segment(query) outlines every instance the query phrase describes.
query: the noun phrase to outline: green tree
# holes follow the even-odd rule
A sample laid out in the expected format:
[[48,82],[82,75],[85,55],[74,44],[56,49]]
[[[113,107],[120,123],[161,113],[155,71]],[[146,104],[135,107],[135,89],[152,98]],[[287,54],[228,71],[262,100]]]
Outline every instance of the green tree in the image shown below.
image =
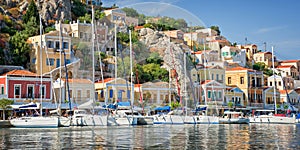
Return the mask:
[[172,101],[170,105],[171,109],[172,110],[173,110],[181,106],[180,102],[177,101],[175,102]]
[[126,7],[122,9],[126,14],[126,16],[137,18],[139,17],[139,14],[135,9]]
[[2,98],[0,101],[0,107],[3,111],[3,120],[5,120],[5,111],[9,108],[11,108],[10,104],[11,105],[15,102],[12,100],[10,100]]
[[105,17],[105,13],[103,12],[100,11],[102,10],[96,10],[95,13],[95,18],[96,20],[100,20]]
[[82,0],[73,0],[73,5],[72,5],[73,7],[71,8],[71,12],[74,14],[75,18],[72,18],[75,20],[77,17],[84,16],[87,12],[85,5],[85,4],[80,1]]
[[161,64],[163,61],[159,54],[160,53],[155,52],[153,53],[150,54],[150,55],[146,60],[147,63],[152,63],[161,65]]
[[213,30],[217,31],[217,33],[219,36],[221,32],[218,26],[211,26],[210,28]]
[[24,23],[27,23],[32,17],[36,18],[36,24],[40,25],[39,24],[39,13],[36,5],[34,1],[35,0],[31,0],[30,4],[29,5],[27,11],[26,9],[26,13],[27,14],[23,15],[23,19]]
[[34,36],[39,34],[39,27],[36,23],[36,19],[35,17],[31,17],[29,21],[25,24],[25,29],[20,33],[24,34],[24,38],[26,38],[23,40],[27,40],[28,37]]
[[30,54],[30,48],[26,40],[28,37],[27,35],[20,32],[18,32],[13,36],[11,37],[9,42],[10,46],[10,52],[12,55],[13,60],[13,64],[16,65],[23,66],[24,68],[28,68],[28,64],[30,61],[30,57],[29,52]]
[[91,23],[92,22],[92,18],[90,14],[87,13],[83,16],[81,16],[78,18],[80,22],[82,22],[86,21],[86,23]]

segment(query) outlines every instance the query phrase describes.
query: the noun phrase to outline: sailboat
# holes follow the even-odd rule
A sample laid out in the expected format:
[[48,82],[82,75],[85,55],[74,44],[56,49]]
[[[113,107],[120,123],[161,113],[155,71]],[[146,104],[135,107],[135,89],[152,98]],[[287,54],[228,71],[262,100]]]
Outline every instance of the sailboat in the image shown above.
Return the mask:
[[[92,98],[87,102],[86,103],[79,106],[78,105],[78,109],[73,110],[71,125],[74,126],[102,126],[117,125],[115,119],[109,115],[109,113],[107,109],[102,107],[95,107],[95,94],[93,94]],[[92,5],[92,23],[91,21],[92,27],[92,78],[93,90],[95,90],[94,83],[95,85],[95,65],[94,67],[95,61],[94,54],[95,40],[95,38],[98,43],[98,41],[95,36],[94,17],[94,8]],[[101,111],[103,111],[107,113],[96,114],[96,110]],[[92,109],[91,113],[85,110],[87,109]],[[99,45],[96,46],[99,48]]]
[[42,111],[43,107],[42,106],[42,87],[43,83],[42,64],[42,26],[41,15],[40,18],[40,89],[40,111],[39,116],[36,117],[32,116],[24,116],[19,118],[15,118],[11,120],[10,121],[11,125],[15,127],[35,128],[57,128],[58,126],[58,119],[57,117],[47,116],[42,116],[43,112]]
[[273,79],[273,84],[274,82],[273,91],[274,89],[273,94],[274,106],[274,110],[266,110],[268,109],[260,110],[256,110],[255,115],[250,117],[249,116],[250,122],[251,123],[262,123],[279,124],[294,124],[298,121],[296,121],[296,117],[294,114],[292,117],[288,117],[284,115],[286,114],[277,114],[276,96],[276,77],[274,68],[274,49],[272,45],[272,61]]

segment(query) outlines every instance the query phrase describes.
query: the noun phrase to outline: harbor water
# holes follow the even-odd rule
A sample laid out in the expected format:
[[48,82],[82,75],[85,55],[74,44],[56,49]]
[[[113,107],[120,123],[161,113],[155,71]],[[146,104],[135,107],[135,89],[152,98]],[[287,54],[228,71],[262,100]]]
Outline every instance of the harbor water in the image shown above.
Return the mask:
[[77,127],[38,129],[22,128],[1,128],[0,131],[0,149],[193,149],[191,150],[200,149],[300,149],[300,124],[293,125],[271,124],[247,124],[243,125],[235,124],[215,124],[213,125],[162,125],[140,126],[119,126],[97,127]]

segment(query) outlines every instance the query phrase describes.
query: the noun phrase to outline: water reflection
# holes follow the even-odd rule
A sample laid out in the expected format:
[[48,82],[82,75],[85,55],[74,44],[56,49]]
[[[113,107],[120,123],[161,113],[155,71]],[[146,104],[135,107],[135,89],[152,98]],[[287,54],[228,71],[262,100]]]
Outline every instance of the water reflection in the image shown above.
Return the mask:
[[300,130],[300,125],[279,125],[257,124],[252,124],[248,125],[159,125],[149,126],[99,127],[95,128],[85,127],[78,127],[51,129],[20,129],[12,128],[0,129],[1,144],[0,149],[196,149],[280,149],[300,149]]

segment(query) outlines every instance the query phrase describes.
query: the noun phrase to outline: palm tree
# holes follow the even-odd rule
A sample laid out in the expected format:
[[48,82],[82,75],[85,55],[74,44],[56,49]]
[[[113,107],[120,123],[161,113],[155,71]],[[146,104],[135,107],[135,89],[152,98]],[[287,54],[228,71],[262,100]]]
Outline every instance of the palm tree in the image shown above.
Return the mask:
[[10,100],[3,98],[0,100],[0,109],[4,110],[3,111],[3,120],[5,120],[5,110],[8,110],[6,109],[11,108],[10,104],[11,105],[15,102],[12,100]]

